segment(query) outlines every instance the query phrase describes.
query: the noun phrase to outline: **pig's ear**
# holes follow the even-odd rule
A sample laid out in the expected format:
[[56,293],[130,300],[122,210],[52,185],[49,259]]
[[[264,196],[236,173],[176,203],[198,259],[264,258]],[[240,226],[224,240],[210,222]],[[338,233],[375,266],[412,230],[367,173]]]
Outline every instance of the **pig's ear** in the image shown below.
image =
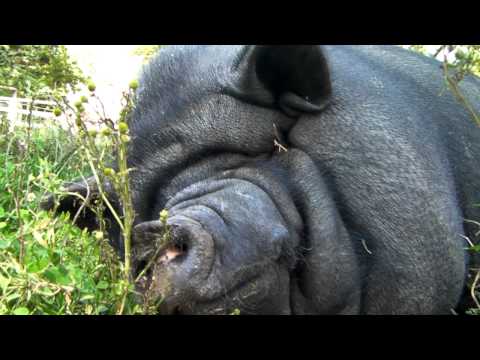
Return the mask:
[[294,46],[288,45],[259,45],[257,46],[247,46],[238,56],[234,65],[235,79],[233,89],[236,95],[242,96],[246,100],[265,106],[277,106],[288,115],[297,116],[303,113],[319,112],[328,105],[331,93],[331,85],[328,65],[321,46],[299,45]]
[[75,224],[82,229],[86,228],[90,231],[98,229],[98,223],[96,213],[90,208],[94,201],[98,199],[100,195],[97,184],[94,178],[90,177],[86,181],[82,180],[64,185],[65,195],[59,195],[51,194],[42,201],[40,205],[43,210],[54,210],[57,215],[63,212],[69,212],[71,220],[76,218]]

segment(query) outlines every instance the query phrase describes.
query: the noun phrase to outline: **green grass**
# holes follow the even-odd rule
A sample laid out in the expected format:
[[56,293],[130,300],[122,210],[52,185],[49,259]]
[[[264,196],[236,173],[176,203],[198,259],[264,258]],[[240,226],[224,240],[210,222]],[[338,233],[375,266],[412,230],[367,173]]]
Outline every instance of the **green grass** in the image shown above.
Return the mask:
[[[72,225],[67,214],[55,217],[39,208],[40,201],[49,192],[60,194],[62,183],[90,174],[83,154],[78,149],[78,139],[68,132],[53,124],[38,129],[18,128],[10,133],[3,117],[0,128],[0,189],[5,189],[0,194],[0,314],[116,314],[125,293],[125,282],[120,261],[105,239],[88,233]],[[143,311],[135,302],[131,291],[125,301],[122,313],[139,313]],[[112,143],[99,139],[99,147],[108,154]]]

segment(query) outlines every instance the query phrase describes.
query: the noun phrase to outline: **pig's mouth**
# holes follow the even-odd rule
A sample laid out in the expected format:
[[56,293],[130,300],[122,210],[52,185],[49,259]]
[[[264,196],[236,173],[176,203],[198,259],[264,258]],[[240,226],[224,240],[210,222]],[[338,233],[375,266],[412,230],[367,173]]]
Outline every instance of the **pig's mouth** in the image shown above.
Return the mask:
[[[237,283],[233,284],[230,288],[226,287],[220,296],[210,299],[198,299],[195,301],[185,301],[180,303],[164,297],[154,298],[158,296],[156,279],[157,267],[163,268],[164,266],[168,266],[169,256],[177,257],[177,249],[167,250],[159,256],[157,261],[141,280],[139,280],[138,289],[142,295],[143,302],[156,302],[156,310],[159,314],[180,315],[189,315],[193,314],[200,315],[204,314],[213,315],[217,314],[226,315],[233,313],[241,308],[241,314],[254,314],[258,312],[259,306],[256,301],[251,302],[251,299],[263,299],[269,292],[268,285],[271,281],[271,274],[260,271],[256,271],[247,277]],[[266,264],[262,264],[261,268],[267,268]],[[171,250],[173,254],[169,254]]]
[[[161,275],[166,276],[165,271],[172,272],[187,269],[188,275],[209,274],[213,265],[214,253],[213,240],[198,222],[185,216],[176,216],[169,219],[167,223],[156,221],[141,223],[134,228],[134,239],[135,239],[133,255],[135,271],[135,280],[137,291],[145,296],[149,296],[158,281],[162,282]],[[202,260],[201,266],[197,265],[198,259]]]
[[[159,312],[163,314],[204,314],[225,313],[239,307],[246,313],[262,313],[262,308],[267,309],[267,303],[278,302],[278,298],[287,299],[281,284],[289,282],[284,280],[286,267],[280,260],[285,246],[291,239],[291,234],[275,204],[265,191],[251,183],[243,180],[221,180],[200,186],[196,185],[180,194],[167,205],[169,216],[166,223],[156,220],[138,224],[134,230],[134,254],[138,277],[137,290],[144,298],[159,302]],[[279,311],[286,312],[284,300]],[[170,234],[165,237],[165,227]]]
[[136,279],[137,290],[141,293],[144,294],[148,292],[152,285],[153,276],[156,266],[168,266],[169,263],[174,260],[181,261],[182,256],[186,256],[185,255],[187,249],[186,246],[179,245],[175,244],[168,244],[161,249],[151,260],[141,260],[137,266],[135,273],[136,273],[135,279]]
[[[268,292],[268,285],[271,281],[272,273],[265,271],[272,265],[268,262],[259,262],[236,270],[230,274],[228,283],[219,278],[220,271],[215,270],[215,254],[212,239],[197,229],[195,233],[200,240],[191,239],[193,234],[185,231],[185,225],[197,222],[175,217],[170,220],[170,237],[154,251],[144,252],[136,262],[136,290],[140,295],[139,299],[143,304],[154,303],[159,314],[228,314],[238,307],[242,307],[242,313],[254,313],[258,306],[249,300],[253,298],[264,298]],[[142,231],[143,236],[148,236],[161,234],[161,223],[157,222],[142,224],[137,230]],[[184,264],[202,259],[202,266],[198,265],[187,266]],[[203,246],[200,250],[194,248]]]

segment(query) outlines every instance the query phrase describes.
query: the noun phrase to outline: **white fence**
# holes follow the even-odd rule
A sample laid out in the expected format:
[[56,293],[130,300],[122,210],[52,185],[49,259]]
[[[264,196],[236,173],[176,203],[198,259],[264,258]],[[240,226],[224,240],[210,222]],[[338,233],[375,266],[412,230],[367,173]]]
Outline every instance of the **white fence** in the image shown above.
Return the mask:
[[13,94],[10,96],[0,96],[0,113],[7,113],[8,122],[11,130],[15,126],[21,125],[28,117],[31,113],[32,118],[41,119],[51,119],[55,118],[53,111],[56,106],[56,103],[52,101],[40,100],[35,100],[17,97],[17,91],[15,88],[0,86],[0,89],[10,90]]

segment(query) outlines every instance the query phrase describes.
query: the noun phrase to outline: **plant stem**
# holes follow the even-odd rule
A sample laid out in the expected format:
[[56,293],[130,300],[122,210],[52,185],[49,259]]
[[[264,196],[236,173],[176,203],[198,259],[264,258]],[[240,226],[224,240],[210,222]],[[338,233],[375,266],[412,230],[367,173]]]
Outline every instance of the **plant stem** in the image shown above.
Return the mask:
[[458,86],[458,82],[449,75],[448,70],[446,57],[443,64],[445,77],[450,88],[455,97],[466,109],[471,115],[477,125],[480,126],[480,116],[476,112],[470,103],[462,94]]
[[126,118],[132,105],[130,95],[125,95],[126,104],[120,115],[119,126],[117,134],[118,156],[117,161],[119,172],[119,191],[122,202],[123,214],[124,259],[124,267],[125,287],[119,311],[119,315],[123,313],[129,290],[132,283],[131,264],[131,238],[134,219],[134,211],[131,196],[128,164],[127,159],[128,141],[124,140],[124,136],[128,132],[128,128],[122,130],[121,125],[126,123]]

